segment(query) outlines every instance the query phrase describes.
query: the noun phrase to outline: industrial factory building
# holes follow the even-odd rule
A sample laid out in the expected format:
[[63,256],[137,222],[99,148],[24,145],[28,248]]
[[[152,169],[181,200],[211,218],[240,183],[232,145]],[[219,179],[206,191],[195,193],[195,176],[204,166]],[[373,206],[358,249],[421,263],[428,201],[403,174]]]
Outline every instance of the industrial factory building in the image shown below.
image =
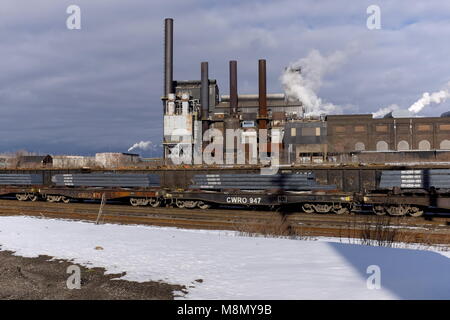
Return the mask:
[[[240,129],[240,143],[258,142],[257,144],[245,146],[245,152],[250,154],[263,153],[270,156],[274,148],[279,151],[278,157],[281,164],[291,164],[317,162],[351,162],[356,160],[360,162],[398,162],[407,158],[411,161],[450,161],[450,118],[446,113],[440,117],[425,118],[415,117],[405,112],[393,112],[382,118],[373,118],[372,114],[352,115],[320,115],[313,117],[305,115],[301,101],[290,101],[282,94],[267,94],[266,83],[266,60],[259,60],[258,71],[259,93],[254,95],[238,95],[237,61],[230,61],[230,95],[220,95],[217,81],[208,77],[208,62],[202,62],[200,70],[201,80],[175,81],[173,77],[173,19],[165,19],[165,76],[163,101],[164,113],[164,157],[167,162],[187,154],[194,158],[196,142],[200,142],[200,151],[214,141],[202,141],[203,134],[209,129],[216,129],[223,133],[223,154],[236,152],[235,144],[227,147],[226,136],[227,129]],[[260,129],[267,129],[267,143],[261,143]],[[250,156],[246,155],[246,162],[250,162]]]

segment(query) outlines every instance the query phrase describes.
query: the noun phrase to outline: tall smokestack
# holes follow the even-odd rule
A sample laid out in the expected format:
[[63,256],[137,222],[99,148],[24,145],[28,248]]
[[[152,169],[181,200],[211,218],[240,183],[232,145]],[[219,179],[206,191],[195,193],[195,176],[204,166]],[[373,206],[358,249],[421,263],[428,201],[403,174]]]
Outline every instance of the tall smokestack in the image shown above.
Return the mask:
[[237,61],[234,61],[234,60],[229,62],[230,70],[230,114],[234,116],[238,115],[237,114],[238,102],[237,81]]
[[209,83],[208,66],[208,62],[202,62],[201,65],[201,92],[200,99],[202,110],[202,123],[203,133],[207,130],[209,126],[207,120],[208,122],[209,110]]
[[266,129],[267,127],[267,99],[266,76],[266,60],[260,58],[259,63],[258,69],[259,81],[259,116],[260,120],[259,127],[261,129]]
[[165,18],[165,38],[164,49],[165,47],[164,56],[164,97],[167,98],[170,93],[173,93],[173,18]]
[[230,107],[230,116],[224,120],[224,127],[225,131],[224,142],[224,151],[227,164],[230,158],[233,164],[237,162],[235,160],[237,156],[236,149],[236,144],[232,143],[229,146],[228,141],[227,131],[232,129],[234,133],[234,131],[239,128],[239,119],[237,113],[238,103],[237,80],[237,61],[229,61],[230,91],[230,101],[229,99]]
[[208,117],[209,107],[209,83],[208,66],[208,62],[202,62],[201,65],[201,94],[200,96],[201,100],[200,100],[202,108],[202,118],[205,119]]

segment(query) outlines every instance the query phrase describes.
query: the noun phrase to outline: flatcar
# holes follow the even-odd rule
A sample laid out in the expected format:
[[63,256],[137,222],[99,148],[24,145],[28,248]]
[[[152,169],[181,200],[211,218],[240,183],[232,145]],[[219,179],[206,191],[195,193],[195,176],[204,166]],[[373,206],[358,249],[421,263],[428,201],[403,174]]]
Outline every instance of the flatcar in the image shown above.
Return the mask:
[[265,207],[272,208],[290,206],[307,213],[326,213],[345,214],[355,211],[363,205],[371,207],[375,214],[398,216],[408,215],[417,217],[422,215],[427,208],[435,208],[450,209],[450,169],[439,167],[397,167],[373,166],[344,168],[340,167],[309,167],[305,168],[282,168],[278,174],[271,176],[262,176],[256,168],[246,168],[227,170],[198,168],[162,170],[120,170],[114,171],[84,170],[0,170],[0,196],[14,196],[21,201],[70,202],[76,200],[92,199],[123,200],[134,206],[175,206],[181,208],[196,208],[207,209],[214,205]]

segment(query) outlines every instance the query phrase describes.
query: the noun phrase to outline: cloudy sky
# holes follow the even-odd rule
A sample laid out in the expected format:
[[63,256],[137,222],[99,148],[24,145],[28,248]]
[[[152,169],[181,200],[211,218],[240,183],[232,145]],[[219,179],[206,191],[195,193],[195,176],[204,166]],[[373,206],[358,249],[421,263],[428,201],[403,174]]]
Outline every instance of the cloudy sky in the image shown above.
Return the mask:
[[[210,77],[218,79],[221,93],[228,93],[228,60],[238,59],[239,93],[257,93],[257,59],[267,58],[268,88],[269,92],[282,92],[280,76],[285,66],[305,56],[314,48],[326,57],[337,51],[345,52],[347,58],[338,68],[325,76],[319,95],[323,100],[343,106],[346,113],[369,113],[392,104],[407,108],[425,92],[439,91],[450,79],[450,1],[440,1],[284,0],[279,1],[147,0],[32,0],[1,0],[0,5],[0,135],[0,153],[24,149],[36,152],[62,154],[89,154],[112,151],[123,152],[136,142],[152,140],[156,145],[161,142],[162,124],[162,108],[160,100],[163,85],[163,20],[167,17],[175,18],[174,79],[200,79],[200,61],[210,61]],[[368,30],[366,23],[368,16],[366,9],[371,3],[381,7],[381,30]],[[67,30],[68,5],[78,5],[81,9],[81,30]],[[421,115],[432,116],[450,110],[448,102],[424,109]]]

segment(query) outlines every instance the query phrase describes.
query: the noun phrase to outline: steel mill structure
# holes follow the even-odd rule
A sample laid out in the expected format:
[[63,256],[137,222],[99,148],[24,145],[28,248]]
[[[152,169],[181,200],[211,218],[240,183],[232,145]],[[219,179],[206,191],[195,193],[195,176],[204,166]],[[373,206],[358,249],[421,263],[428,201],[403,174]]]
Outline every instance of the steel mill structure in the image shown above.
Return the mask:
[[[227,142],[223,141],[223,153],[235,153],[238,141],[243,144],[246,155],[245,164],[259,162],[258,152],[271,154],[272,148],[279,150],[279,159],[281,164],[326,163],[339,163],[356,162],[373,163],[423,161],[450,161],[450,115],[444,114],[440,117],[422,118],[403,112],[392,112],[383,118],[373,118],[372,114],[350,115],[335,115],[305,116],[301,101],[289,101],[283,93],[267,95],[266,80],[266,60],[258,60],[258,76],[259,94],[238,95],[237,61],[229,61],[230,90],[229,95],[220,95],[217,81],[208,77],[208,62],[200,62],[200,80],[182,81],[173,80],[174,63],[173,58],[173,19],[165,19],[165,62],[163,103],[164,107],[164,157],[169,165],[172,159],[188,154],[194,157],[195,152],[202,151],[209,142],[202,141],[203,134],[209,129],[218,129],[224,137],[227,129],[242,129],[233,146],[227,146]],[[255,142],[259,140],[259,129],[267,129],[267,144],[258,143],[257,151]],[[202,150],[195,150],[195,141],[198,147]]]

